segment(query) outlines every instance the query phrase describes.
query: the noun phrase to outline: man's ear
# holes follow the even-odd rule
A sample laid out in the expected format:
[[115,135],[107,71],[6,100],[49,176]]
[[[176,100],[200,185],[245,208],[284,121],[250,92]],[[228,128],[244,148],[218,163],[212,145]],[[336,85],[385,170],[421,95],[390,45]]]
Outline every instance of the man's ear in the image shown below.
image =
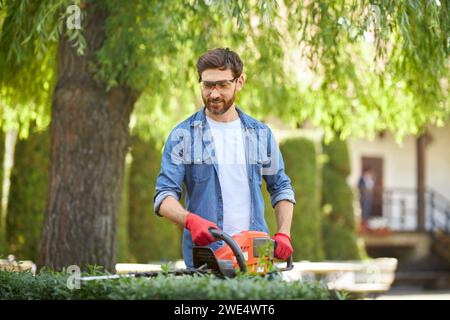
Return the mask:
[[237,79],[237,91],[240,91],[242,88],[245,82],[246,77],[244,73]]

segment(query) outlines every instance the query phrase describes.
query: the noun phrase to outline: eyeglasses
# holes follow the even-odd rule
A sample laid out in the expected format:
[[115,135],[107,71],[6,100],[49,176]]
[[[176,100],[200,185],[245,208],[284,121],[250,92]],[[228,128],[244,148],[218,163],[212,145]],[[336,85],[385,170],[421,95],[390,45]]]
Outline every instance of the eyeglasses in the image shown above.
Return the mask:
[[207,81],[201,80],[199,81],[203,90],[208,92],[213,90],[213,89],[217,87],[217,90],[222,91],[224,91],[231,88],[233,82],[239,78],[240,77],[237,77],[230,80]]

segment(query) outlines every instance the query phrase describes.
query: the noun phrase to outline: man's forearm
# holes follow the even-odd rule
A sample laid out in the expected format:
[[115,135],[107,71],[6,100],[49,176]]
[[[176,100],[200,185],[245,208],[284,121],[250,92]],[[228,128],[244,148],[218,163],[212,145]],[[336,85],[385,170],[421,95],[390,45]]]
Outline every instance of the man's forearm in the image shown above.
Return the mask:
[[171,196],[167,196],[160,205],[159,212],[160,215],[181,226],[184,227],[185,225],[186,218],[189,212],[184,208],[178,200]]
[[280,200],[275,206],[276,222],[277,220],[278,231],[276,232],[280,232],[286,234],[290,236],[290,232],[293,214],[293,203],[287,200]]

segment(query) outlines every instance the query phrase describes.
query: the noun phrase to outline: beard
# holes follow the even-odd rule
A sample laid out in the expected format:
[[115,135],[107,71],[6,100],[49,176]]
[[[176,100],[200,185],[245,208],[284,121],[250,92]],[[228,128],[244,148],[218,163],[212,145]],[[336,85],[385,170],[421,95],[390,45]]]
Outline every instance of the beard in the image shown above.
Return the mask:
[[230,99],[218,98],[213,99],[202,96],[203,101],[208,111],[217,116],[221,115],[225,113],[230,109],[234,102],[236,97],[235,91]]

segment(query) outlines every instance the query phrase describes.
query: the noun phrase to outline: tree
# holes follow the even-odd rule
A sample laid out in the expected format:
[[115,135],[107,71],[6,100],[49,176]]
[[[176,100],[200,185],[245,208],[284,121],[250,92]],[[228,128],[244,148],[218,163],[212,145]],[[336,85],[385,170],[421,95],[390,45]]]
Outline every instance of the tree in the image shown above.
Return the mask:
[[62,36],[59,42],[58,54],[59,66],[56,85],[53,96],[51,131],[52,140],[49,194],[38,262],[40,266],[45,265],[55,268],[60,268],[69,264],[77,264],[81,265],[96,264],[102,265],[108,270],[113,270],[115,258],[115,247],[118,209],[119,209],[125,157],[128,149],[128,125],[133,106],[139,95],[137,91],[125,84],[118,85],[108,91],[107,84],[96,82],[89,70],[90,61],[105,42],[106,37],[105,28],[107,18],[110,14],[104,4],[88,3],[85,20],[86,38],[87,51],[85,55],[79,57],[73,49],[67,36]]
[[[3,56],[1,68],[8,78],[2,76],[0,80],[8,90],[3,95],[10,100],[9,105],[16,105],[12,102],[45,101],[45,96],[39,92],[39,86],[54,79],[55,83],[52,99],[51,122],[51,156],[49,193],[42,235],[38,264],[58,269],[71,264],[85,266],[89,264],[102,264],[108,271],[114,268],[117,219],[123,176],[124,161],[129,142],[128,123],[136,100],[149,83],[156,84],[169,75],[157,71],[166,71],[165,63],[179,53],[176,46],[190,43],[186,37],[187,29],[201,34],[204,27],[202,18],[209,9],[207,5],[200,3],[193,7],[188,3],[167,2],[163,3],[108,1],[88,1],[78,4],[83,11],[82,28],[86,31],[82,36],[80,30],[72,30],[58,20],[70,2],[55,0],[37,3],[6,2],[6,15],[2,27],[2,37],[0,48]],[[43,61],[51,61],[56,51],[58,66],[56,74],[51,63],[43,72]],[[195,43],[195,55],[206,48]],[[26,78],[17,69],[27,68]],[[25,92],[25,78],[32,86]]]

